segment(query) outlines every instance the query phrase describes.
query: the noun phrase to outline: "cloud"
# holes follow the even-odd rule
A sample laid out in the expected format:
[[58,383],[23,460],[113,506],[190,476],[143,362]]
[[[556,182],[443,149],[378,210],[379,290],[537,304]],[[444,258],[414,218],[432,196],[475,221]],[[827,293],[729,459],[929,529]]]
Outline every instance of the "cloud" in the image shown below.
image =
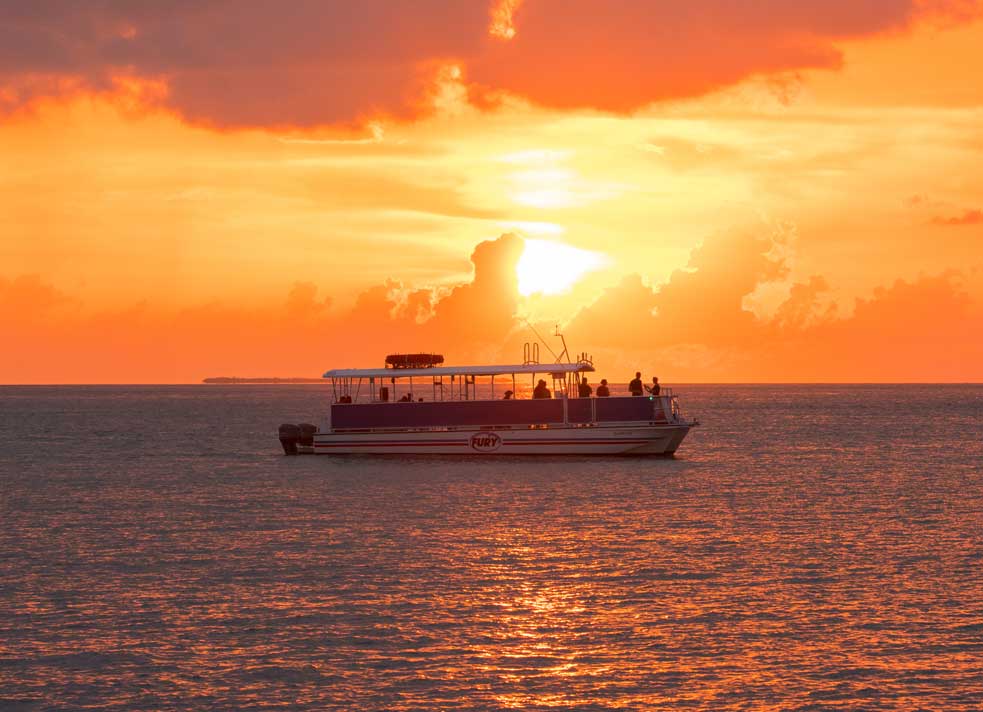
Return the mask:
[[376,171],[351,167],[340,168],[315,162],[298,165],[298,169],[296,183],[320,209],[334,208],[349,210],[364,210],[376,215],[383,211],[398,211],[480,219],[501,219],[505,215],[499,210],[485,209],[472,204],[464,194],[464,188],[450,176],[442,176],[434,170],[411,177],[404,175],[386,175]]
[[[0,352],[0,382],[193,382],[212,375],[316,376],[331,366],[369,366],[393,350],[444,352],[449,363],[514,362],[523,342],[533,340],[516,314],[520,305],[514,268],[522,250],[522,239],[508,234],[475,246],[472,278],[448,288],[411,287],[393,279],[362,291],[350,309],[339,310],[315,282],[295,282],[284,299],[267,307],[250,307],[216,301],[174,311],[142,301],[114,311],[87,313],[79,302],[35,276],[0,278],[0,320],[6,344]],[[828,302],[829,283],[821,274],[794,285],[771,319],[759,318],[744,308],[744,298],[764,282],[785,278],[787,267],[774,235],[739,230],[712,235],[692,253],[688,268],[674,272],[666,284],[647,286],[638,275],[628,275],[577,314],[564,329],[572,351],[590,350],[602,371],[597,376],[614,380],[640,369],[671,382],[714,381],[979,381],[983,376],[983,309],[967,295],[964,275],[955,271],[894,282],[855,302],[852,313],[842,317]]]
[[825,278],[820,275],[814,275],[805,283],[795,283],[791,286],[788,298],[780,305],[774,317],[774,321],[785,328],[800,329],[817,321],[822,321],[834,318],[837,308],[836,303],[829,303],[823,310],[820,300],[820,296],[828,292],[830,288]]
[[699,95],[758,74],[774,74],[804,68],[837,68],[843,60],[836,41],[906,28],[921,14],[951,16],[964,13],[967,8],[948,2],[910,2],[906,0],[840,0],[789,2],[781,0],[738,4],[719,0],[692,0],[688,2],[613,0],[601,4],[593,0],[530,0],[520,5],[513,15],[514,36],[510,41],[492,45],[468,67],[468,74],[491,91],[507,91],[543,105],[564,108],[595,108],[628,113],[657,100]]
[[518,283],[516,267],[523,250],[523,240],[515,234],[507,233],[493,241],[484,241],[476,247],[471,257],[474,268],[473,279],[468,283],[457,286],[435,304],[432,319],[426,323],[428,334],[444,343],[450,338],[458,342],[477,344],[484,348],[500,343],[515,326],[514,316],[518,306]]
[[[61,319],[71,315],[81,305],[78,301],[54,286],[45,283],[38,274],[27,274],[8,279],[0,276],[0,330],[5,330],[17,326],[31,330],[37,325],[39,317],[51,319]],[[8,332],[4,340],[13,338]]]
[[637,275],[630,275],[574,317],[568,328],[576,343],[600,342],[632,349],[658,344],[702,344],[718,347],[737,346],[755,338],[760,329],[755,315],[744,308],[744,300],[761,283],[778,279],[786,273],[785,261],[775,254],[776,242],[782,237],[746,229],[713,234],[692,252],[686,268],[674,271],[667,282],[653,289],[645,286]]
[[736,148],[725,144],[705,142],[699,143],[668,136],[663,136],[638,145],[638,149],[652,155],[654,160],[664,164],[676,171],[703,170],[710,169],[717,170],[722,165],[735,165],[745,162],[747,158],[743,152]]
[[949,271],[938,275],[923,276],[911,281],[897,280],[893,285],[876,289],[871,297],[857,300],[852,315],[843,319],[827,320],[786,339],[780,348],[772,351],[771,367],[783,365],[793,379],[811,380],[910,381],[978,381],[983,375],[979,364],[983,363],[983,313],[965,292],[962,273]]
[[56,80],[93,91],[109,90],[118,76],[165,81],[168,90],[165,102],[189,120],[225,126],[270,126],[345,123],[373,114],[407,117],[416,114],[426,97],[435,64],[469,54],[487,38],[488,6],[481,1],[448,2],[444,0],[360,0],[356,2],[301,0],[287,4],[265,0],[212,0],[160,3],[143,1],[78,3],[71,0],[43,0],[34,4],[5,0],[0,5],[0,75],[15,95],[9,103],[22,103],[38,95],[58,93]]
[[330,296],[320,301],[317,296],[318,288],[314,282],[295,282],[287,296],[285,304],[285,318],[292,319],[307,319],[319,316],[328,310],[332,302]]
[[962,226],[983,224],[983,210],[977,209],[965,210],[961,215],[947,217],[945,216],[935,216],[930,220],[930,224],[938,226]]
[[315,282],[294,282],[284,300],[266,307],[247,307],[215,301],[173,311],[140,300],[122,309],[94,312],[83,310],[81,303],[34,275],[0,279],[0,325],[4,329],[5,347],[0,353],[0,382],[194,382],[210,375],[318,375],[329,366],[378,364],[389,351],[443,351],[454,364],[496,358],[515,326],[518,297],[515,267],[524,246],[521,238],[509,233],[477,244],[471,256],[474,271],[470,279],[445,289],[413,288],[391,279],[361,292],[350,309],[337,310]]
[[961,21],[978,13],[978,6],[951,0],[768,0],[751,4],[716,0],[609,0],[423,0],[297,1],[285,4],[269,0],[148,2],[0,1],[0,108],[17,109],[40,97],[68,95],[79,92],[126,92],[128,99],[163,104],[191,121],[218,126],[306,126],[366,122],[379,117],[410,119],[433,109],[436,79],[457,66],[479,105],[503,91],[544,106],[630,112],[657,100],[698,95],[752,76],[814,67],[835,68],[842,62],[837,41],[906,28],[923,15]]
[[28,274],[9,279],[0,276],[0,302],[6,306],[6,316],[11,316],[18,312],[28,315],[32,313],[47,311],[73,302],[71,298],[56,288],[43,282],[39,274]]
[[592,346],[598,363],[611,371],[626,373],[648,368],[675,381],[894,381],[977,380],[983,376],[983,310],[966,294],[961,273],[952,271],[876,289],[869,298],[856,300],[852,314],[839,317],[836,305],[825,298],[831,286],[821,274],[792,285],[789,295],[770,319],[759,318],[744,308],[745,298],[762,284],[785,277],[788,268],[774,238],[747,230],[714,234],[692,253],[687,269],[675,271],[666,284],[648,287],[638,275],[629,275],[572,318],[566,329],[570,342]]

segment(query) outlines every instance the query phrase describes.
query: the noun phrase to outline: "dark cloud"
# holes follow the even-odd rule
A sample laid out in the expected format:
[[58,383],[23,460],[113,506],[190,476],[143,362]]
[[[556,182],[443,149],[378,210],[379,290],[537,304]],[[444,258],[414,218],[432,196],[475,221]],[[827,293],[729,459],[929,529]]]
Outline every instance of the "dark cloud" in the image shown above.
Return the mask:
[[686,2],[623,0],[525,0],[514,15],[516,34],[510,42],[493,45],[469,66],[469,75],[492,91],[505,90],[544,105],[565,108],[584,107],[629,112],[657,100],[698,95],[754,75],[778,73],[804,68],[837,68],[843,59],[835,41],[908,27],[919,13],[964,16],[966,4],[943,1],[914,2],[910,0],[766,0],[749,4],[724,0],[692,0]]
[[478,99],[504,90],[546,106],[630,111],[660,99],[696,95],[752,76],[813,67],[837,67],[841,60],[835,40],[905,28],[921,13],[963,19],[978,12],[978,6],[955,0],[764,0],[760,2],[640,0],[511,0],[515,35],[507,41],[488,34],[496,0],[300,0],[284,3],[271,0],[93,0],[87,3],[70,0],[0,1],[0,107],[16,108],[40,96],[113,89],[120,77],[150,80],[167,86],[160,100],[189,120],[221,126],[301,126],[349,123],[377,115],[412,118],[426,111],[434,77],[443,64],[459,65]]
[[6,0],[0,3],[0,77],[20,91],[14,102],[53,92],[52,76],[64,77],[93,90],[111,89],[114,79],[123,75],[167,82],[167,104],[191,120],[222,125],[310,125],[348,122],[375,113],[403,116],[416,115],[437,62],[462,56],[480,46],[486,36],[489,8],[482,0],[295,0],[286,4],[269,0],[206,0],[187,2],[41,0],[28,3]]

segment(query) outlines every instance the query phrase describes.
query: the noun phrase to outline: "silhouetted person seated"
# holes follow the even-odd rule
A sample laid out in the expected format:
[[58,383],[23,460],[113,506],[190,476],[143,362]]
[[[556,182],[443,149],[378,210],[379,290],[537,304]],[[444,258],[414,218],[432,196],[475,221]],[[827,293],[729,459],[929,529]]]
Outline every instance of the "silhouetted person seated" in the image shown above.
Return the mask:
[[546,381],[541,379],[538,383],[533,392],[533,399],[551,399],[551,393],[547,386]]
[[506,390],[504,394],[503,400],[513,400],[513,398],[514,394],[512,390]]
[[600,383],[596,391],[596,397],[610,397],[610,391],[606,379],[601,379]]
[[589,386],[587,378],[583,377],[578,387],[579,397],[584,398],[590,398],[593,389]]
[[352,399],[350,395],[344,395],[339,398],[339,403],[348,404],[352,403]]
[[411,393],[408,393],[399,399],[399,402],[412,402],[413,398]]
[[643,385],[641,379],[641,372],[636,372],[634,379],[630,381],[628,388],[632,396],[643,396]]
[[659,396],[660,394],[661,388],[657,377],[653,377],[652,386],[646,386],[647,391],[654,396]]
[[418,397],[418,402],[424,402],[424,400],[421,396],[419,399]]

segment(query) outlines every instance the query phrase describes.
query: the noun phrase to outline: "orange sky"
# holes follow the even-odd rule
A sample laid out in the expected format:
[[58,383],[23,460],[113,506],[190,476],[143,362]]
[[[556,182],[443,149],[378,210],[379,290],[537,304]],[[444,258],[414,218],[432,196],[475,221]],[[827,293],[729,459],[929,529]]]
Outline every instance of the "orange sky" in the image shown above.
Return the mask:
[[760,3],[554,0],[297,3],[286,13],[278,3],[245,0],[232,6],[212,0],[168,9],[152,4],[18,4],[0,20],[0,383],[195,382],[208,375],[318,375],[329,366],[376,366],[388,351],[440,349],[451,363],[519,360],[527,318],[548,330],[561,323],[573,350],[592,352],[607,378],[623,381],[637,368],[671,381],[983,381],[983,26],[983,5],[966,0],[838,0]]

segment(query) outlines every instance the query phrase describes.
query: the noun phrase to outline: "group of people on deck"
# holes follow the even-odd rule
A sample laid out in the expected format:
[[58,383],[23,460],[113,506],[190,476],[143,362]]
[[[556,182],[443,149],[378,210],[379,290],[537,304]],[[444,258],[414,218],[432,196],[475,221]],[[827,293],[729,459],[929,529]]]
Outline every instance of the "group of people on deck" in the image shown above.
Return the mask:
[[[651,385],[644,385],[641,379],[641,372],[636,372],[635,377],[629,384],[628,389],[631,396],[643,396],[646,391],[653,396],[659,396],[662,390],[657,377],[653,376]],[[540,379],[533,392],[533,399],[547,399],[552,398],[552,394],[545,380]],[[591,397],[593,390],[585,376],[578,385],[578,397],[587,398]],[[607,397],[611,395],[607,380],[602,378],[596,390],[596,397]],[[504,396],[504,400],[511,400],[515,397],[513,391],[507,390]]]
[[[636,371],[634,379],[629,382],[628,389],[631,396],[643,396],[646,391],[653,396],[659,396],[661,391],[658,377],[653,376],[651,385],[644,385],[641,379],[641,373]],[[607,379],[602,379],[596,389],[596,394],[584,376],[578,385],[578,397],[583,398],[590,398],[592,394],[599,398],[609,397],[611,394]],[[540,379],[533,391],[533,399],[552,399],[552,394],[545,380]],[[398,402],[402,403],[411,402],[424,402],[424,398],[415,399],[411,392],[407,392],[400,397]],[[387,387],[383,387],[380,391],[380,401],[385,402],[389,401],[389,391]],[[352,396],[346,394],[341,396],[337,402],[344,404],[349,404],[353,402]],[[504,400],[515,400],[515,395],[512,390],[506,390],[504,394]]]
[[658,381],[658,377],[653,376],[651,386],[643,386],[640,372],[636,372],[635,377],[629,384],[629,391],[632,396],[640,396],[644,395],[644,391],[648,391],[652,396],[659,396],[661,391],[661,387]]

